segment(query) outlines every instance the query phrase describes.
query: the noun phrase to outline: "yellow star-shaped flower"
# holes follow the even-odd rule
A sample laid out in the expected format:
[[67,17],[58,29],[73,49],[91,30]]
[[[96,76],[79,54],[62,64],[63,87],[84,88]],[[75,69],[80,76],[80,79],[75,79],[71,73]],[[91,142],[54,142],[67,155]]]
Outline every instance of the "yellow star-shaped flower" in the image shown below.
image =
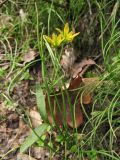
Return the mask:
[[49,42],[52,46],[56,47],[60,46],[60,45],[64,39],[63,39],[61,34],[57,35],[54,33],[53,32],[52,37],[46,36],[45,34],[45,37],[48,43]]
[[64,27],[63,31],[58,28],[55,29],[61,34],[61,35],[65,41],[70,42],[78,35],[81,33],[79,32],[74,34],[74,32],[73,31],[69,31],[69,26],[67,22]]

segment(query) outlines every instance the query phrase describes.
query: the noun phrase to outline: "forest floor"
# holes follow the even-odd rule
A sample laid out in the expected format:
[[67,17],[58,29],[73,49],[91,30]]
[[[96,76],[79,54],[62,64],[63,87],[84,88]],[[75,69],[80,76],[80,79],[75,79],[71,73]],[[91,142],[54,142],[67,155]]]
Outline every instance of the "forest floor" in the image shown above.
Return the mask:
[[[19,1],[15,0],[2,0],[0,3],[0,160],[81,160],[119,160],[120,158],[120,78],[120,11],[120,5],[119,1],[85,1],[81,0],[78,2],[69,0],[51,1],[44,0],[35,2],[31,0],[30,1],[24,0]],[[56,36],[59,31],[60,35]],[[38,127],[38,130],[34,129]]]

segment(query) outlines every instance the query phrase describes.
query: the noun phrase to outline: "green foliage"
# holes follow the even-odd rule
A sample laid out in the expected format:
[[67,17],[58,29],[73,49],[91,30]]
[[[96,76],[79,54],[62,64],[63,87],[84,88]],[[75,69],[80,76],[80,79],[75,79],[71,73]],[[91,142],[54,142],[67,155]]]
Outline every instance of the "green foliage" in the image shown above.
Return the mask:
[[44,144],[46,137],[46,135],[42,135],[44,136],[41,136],[41,140],[37,140],[37,142],[36,142],[39,147],[45,147],[45,144]]
[[39,140],[42,135],[46,132],[49,126],[48,124],[44,123],[38,126],[38,127],[33,130],[32,129],[32,134],[26,138],[26,139],[23,143],[20,148],[20,152],[22,153],[26,151],[30,146],[31,148],[31,144],[32,145]]
[[88,157],[93,160],[97,160],[97,152],[95,150],[91,150],[91,151],[87,153]]
[[37,106],[42,119],[45,121],[43,122],[48,122],[47,114],[46,110],[45,101],[45,95],[43,94],[43,90],[42,90],[40,85],[38,83],[36,86],[36,92]]

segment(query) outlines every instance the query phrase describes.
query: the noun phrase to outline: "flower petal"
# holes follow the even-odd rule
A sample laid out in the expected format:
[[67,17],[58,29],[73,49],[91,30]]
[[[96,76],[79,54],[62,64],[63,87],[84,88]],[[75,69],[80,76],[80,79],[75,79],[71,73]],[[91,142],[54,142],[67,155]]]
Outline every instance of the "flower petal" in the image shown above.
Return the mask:
[[45,38],[48,42],[52,44],[53,42],[53,41],[49,36],[45,36]]
[[72,30],[71,33],[70,31],[66,38],[67,41],[71,42],[74,38],[75,37],[80,34],[80,32],[73,34]]
[[67,35],[69,32],[69,25],[70,24],[66,23],[64,29],[64,35]]
[[61,34],[59,34],[57,38],[58,45],[60,45],[64,39],[64,37],[63,39]]
[[80,32],[73,34],[73,38],[80,34]]
[[52,40],[55,41],[57,37],[57,36],[54,32],[52,35]]

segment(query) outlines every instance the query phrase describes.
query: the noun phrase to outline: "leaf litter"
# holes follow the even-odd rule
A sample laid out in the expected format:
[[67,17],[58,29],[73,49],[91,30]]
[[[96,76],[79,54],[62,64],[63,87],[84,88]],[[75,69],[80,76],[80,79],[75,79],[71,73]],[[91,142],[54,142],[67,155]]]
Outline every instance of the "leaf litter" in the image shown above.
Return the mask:
[[[4,121],[0,121],[0,145],[1,143],[0,152],[0,158],[3,158],[6,153],[13,148],[18,148],[23,142],[26,137],[29,133],[29,129],[27,125],[22,121],[21,117],[17,116],[19,115],[14,112],[15,111],[8,110],[3,106],[0,105],[1,109],[0,118],[3,113],[5,117],[4,119],[5,119]],[[6,160],[9,159],[16,157],[16,149],[11,153],[13,154],[10,154],[6,155],[4,159]]]

